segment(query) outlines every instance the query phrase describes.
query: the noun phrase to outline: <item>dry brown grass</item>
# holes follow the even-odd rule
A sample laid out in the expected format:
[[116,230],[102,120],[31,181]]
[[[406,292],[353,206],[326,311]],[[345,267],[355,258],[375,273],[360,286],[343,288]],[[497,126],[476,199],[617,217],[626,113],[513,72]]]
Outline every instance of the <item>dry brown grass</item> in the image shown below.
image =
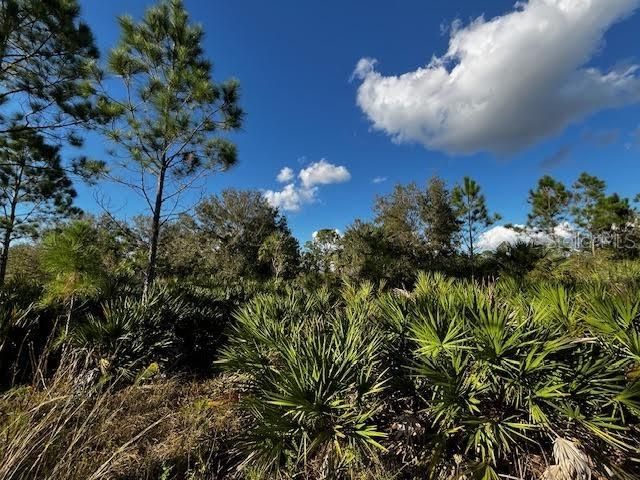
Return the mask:
[[235,408],[238,400],[233,377],[224,376],[202,381],[160,379],[119,389],[87,387],[81,380],[86,373],[81,357],[69,358],[46,385],[17,388],[0,396],[0,476],[3,480],[34,479],[62,479],[66,480],[188,478],[196,479],[223,478],[231,467],[228,452],[233,436],[238,428]]

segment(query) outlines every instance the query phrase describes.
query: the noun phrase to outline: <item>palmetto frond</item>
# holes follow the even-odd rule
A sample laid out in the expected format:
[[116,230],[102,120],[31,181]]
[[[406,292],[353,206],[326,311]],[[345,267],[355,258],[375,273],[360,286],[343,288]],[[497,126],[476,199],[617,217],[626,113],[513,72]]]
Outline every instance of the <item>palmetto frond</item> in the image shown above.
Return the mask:
[[246,372],[252,394],[247,401],[250,429],[240,445],[250,465],[266,470],[281,469],[290,464],[311,466],[320,472],[335,471],[384,449],[379,441],[385,436],[375,421],[382,406],[381,395],[386,385],[386,369],[382,363],[383,335],[371,322],[371,313],[377,309],[371,286],[366,285],[358,289],[347,285],[343,292],[343,299],[336,305],[328,307],[326,297],[321,292],[319,297],[291,291],[282,297],[262,296],[251,302],[236,315],[235,337],[223,354],[222,365]]
[[[445,292],[425,282],[412,296],[414,305],[403,310],[409,323],[414,345],[410,367],[418,390],[423,396],[423,411],[435,432],[434,453],[444,448],[461,453],[468,472],[481,477],[497,475],[502,465],[511,464],[522,456],[551,449],[549,440],[562,432],[587,439],[585,447],[594,451],[609,448],[630,453],[638,448],[629,442],[627,426],[629,415],[637,415],[639,387],[633,382],[628,382],[624,374],[629,362],[616,352],[601,349],[594,339],[581,336],[587,322],[591,327],[595,320],[584,320],[592,298],[577,295],[566,287],[551,284],[515,293],[512,283],[482,288],[461,283],[453,285]],[[601,312],[604,307],[608,319],[600,329],[603,335],[617,335],[621,344],[634,345],[620,331],[628,332],[637,315],[636,304],[614,300],[595,309]],[[393,325],[404,324],[398,309],[385,309],[394,315]],[[517,295],[505,298],[504,293]]]
[[[572,288],[551,284],[532,287],[506,279],[494,284],[454,281],[439,275],[421,274],[413,291],[377,293],[371,285],[345,285],[339,299],[321,291],[317,294],[291,290],[280,295],[260,295],[238,312],[221,364],[245,373],[250,394],[246,402],[247,431],[240,448],[249,464],[274,472],[292,471],[301,466],[309,477],[338,478],[365,458],[398,454],[428,478],[495,478],[533,457],[550,458],[557,448],[555,471],[572,459],[598,458],[599,471],[629,472],[629,459],[640,457],[637,435],[630,425],[639,420],[640,390],[634,343],[639,308],[635,296],[620,290],[613,297],[589,288]],[[571,471],[574,476],[588,472],[576,463]]]
[[148,292],[144,298],[132,297],[121,297],[104,303],[99,314],[89,314],[85,320],[73,328],[68,335],[72,345],[92,350],[104,367],[108,365],[112,375],[133,379],[137,372],[153,362],[164,365],[176,361],[179,341],[175,334],[174,328],[181,318],[190,314],[190,309],[179,296],[172,293],[166,287],[158,286]]
[[585,321],[593,333],[606,339],[612,341],[613,345],[623,349],[624,353],[636,363],[640,363],[640,295],[636,292],[624,292],[616,294],[594,295],[589,299]]

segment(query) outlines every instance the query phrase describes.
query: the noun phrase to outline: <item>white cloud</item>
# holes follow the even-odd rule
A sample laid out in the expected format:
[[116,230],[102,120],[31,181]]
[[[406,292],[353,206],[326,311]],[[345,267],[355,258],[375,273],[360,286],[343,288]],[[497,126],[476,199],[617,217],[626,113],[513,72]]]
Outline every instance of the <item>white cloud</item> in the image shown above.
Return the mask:
[[300,171],[298,175],[304,187],[308,188],[317,185],[326,184],[341,183],[350,180],[351,176],[346,167],[333,165],[322,158],[320,161],[313,163]]
[[357,103],[377,129],[385,132],[400,142],[418,142],[429,148],[447,152],[467,154],[479,151],[502,153],[517,151],[547,136],[559,133],[569,124],[599,110],[640,101],[639,65],[633,65],[604,72],[586,65],[602,45],[604,33],[616,22],[633,13],[640,4],[640,0],[530,0],[517,3],[514,11],[487,21],[481,17],[464,27],[459,23],[452,25],[447,53],[440,57],[434,57],[428,65],[398,76],[384,76],[375,69],[376,59],[364,58],[358,62],[354,75],[362,80],[357,95]]
[[389,178],[382,176],[377,176],[372,179],[372,183],[377,184],[385,182]]
[[520,240],[526,240],[526,236],[521,233],[509,228],[502,226],[495,226],[481,234],[477,242],[478,251],[490,251],[494,250],[503,243],[513,244]]
[[279,208],[286,211],[298,212],[303,204],[313,203],[316,199],[317,188],[300,188],[292,183],[287,185],[280,191],[267,190],[263,192],[263,195],[271,206],[275,208]]
[[346,167],[333,165],[322,158],[320,161],[313,163],[307,167],[300,170],[298,176],[300,180],[300,184],[294,181],[295,175],[293,169],[286,167],[282,168],[275,179],[282,183],[290,182],[280,190],[266,190],[262,194],[271,206],[287,211],[298,212],[304,204],[309,204],[317,201],[318,185],[345,182],[349,180],[351,176]]
[[289,167],[283,167],[277,176],[277,181],[283,183],[290,182],[294,177],[294,170]]
[[[494,250],[503,243],[514,244],[519,241],[529,242],[539,244],[548,244],[553,241],[551,237],[545,233],[530,231],[523,225],[514,225],[515,229],[508,228],[504,226],[496,226],[482,233],[479,237],[477,244],[478,250],[483,251],[490,251]],[[559,241],[563,241],[570,244],[570,241],[574,235],[574,231],[569,223],[565,222],[555,227],[554,233]]]

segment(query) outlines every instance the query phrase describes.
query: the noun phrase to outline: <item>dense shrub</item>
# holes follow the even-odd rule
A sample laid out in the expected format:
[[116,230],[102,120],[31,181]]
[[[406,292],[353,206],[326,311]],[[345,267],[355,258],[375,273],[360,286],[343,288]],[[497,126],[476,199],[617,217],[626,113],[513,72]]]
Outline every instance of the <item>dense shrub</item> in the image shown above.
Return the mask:
[[341,297],[332,301],[327,291],[261,295],[239,311],[222,361],[227,368],[245,373],[250,394],[244,403],[246,434],[239,448],[247,465],[286,476],[301,471],[310,478],[335,478],[365,471],[378,460],[390,471],[401,471],[400,478],[454,478],[459,476],[497,479],[501,475],[574,477],[580,469],[599,475],[631,478],[639,473],[640,441],[638,430],[640,407],[640,299],[636,291],[589,286],[576,290],[556,284],[542,284],[526,289],[509,280],[483,286],[476,283],[456,281],[437,275],[420,275],[414,290],[374,295],[371,287],[345,288]]
[[[638,419],[639,385],[634,378],[626,378],[624,372],[635,366],[637,361],[627,352],[606,348],[610,341],[592,329],[587,311],[600,301],[584,293],[582,298],[560,286],[541,287],[529,293],[518,294],[507,286],[478,287],[474,285],[455,284],[431,277],[421,277],[406,313],[412,320],[412,334],[415,344],[411,368],[424,407],[415,415],[424,431],[432,475],[443,469],[490,478],[518,470],[523,477],[538,474],[537,457],[551,458],[559,442],[567,442],[585,457],[595,461],[595,470],[604,475],[619,468],[633,471],[632,457],[638,456],[639,439],[632,426]],[[615,300],[628,315],[637,318],[638,310],[622,300]],[[598,320],[609,326],[615,317],[603,314]]]
[[169,367],[175,364],[181,351],[180,339],[176,335],[175,326],[184,317],[189,315],[189,309],[179,296],[172,295],[166,288],[159,287],[152,290],[142,298],[125,296],[104,303],[99,314],[89,313],[86,319],[70,331],[69,340],[73,346],[80,347],[92,352],[103,374],[131,379],[144,368],[153,364],[155,370],[158,366]]
[[74,347],[90,351],[103,374],[131,380],[143,370],[151,365],[154,370],[158,368],[164,372],[182,372],[201,373],[210,372],[213,367],[213,360],[225,338],[225,332],[232,312],[245,297],[225,289],[209,289],[192,285],[157,284],[144,297],[137,294],[123,295],[104,302],[96,312],[89,311],[71,331],[67,340]]
[[371,287],[366,285],[360,289],[345,288],[340,301],[334,302],[326,289],[307,295],[291,291],[283,296],[264,295],[256,298],[238,313],[229,346],[224,350],[222,361],[227,368],[245,373],[250,394],[245,400],[247,432],[239,446],[246,463],[263,472],[302,471],[311,478],[334,476],[374,459],[381,447],[377,440],[384,436],[374,420],[383,407],[381,397],[386,381],[386,369],[382,362],[382,334],[369,323],[375,304]]
[[[388,288],[385,284],[337,287],[329,282],[249,282],[226,285],[160,282],[143,298],[137,289],[115,291],[111,300],[84,302],[76,307],[68,335],[61,335],[67,315],[66,307],[39,303],[39,289],[8,283],[3,294],[1,360],[8,368],[5,384],[34,375],[34,386],[7,391],[0,403],[0,433],[7,442],[4,452],[6,478],[90,478],[97,474],[113,478],[230,478],[495,479],[508,476],[539,479],[636,478],[640,473],[640,299],[635,269],[609,266],[600,279],[586,260],[582,278],[568,278],[558,270],[537,270],[515,278],[473,282],[434,274],[420,274],[410,290]],[[183,409],[217,409],[222,390],[203,394],[189,407],[174,390],[209,383],[177,377],[186,373],[211,374],[221,367],[228,372],[216,380],[216,388],[231,387],[222,420],[199,415],[183,424]],[[85,359],[69,370],[64,362],[69,354]],[[174,427],[189,439],[187,447],[173,437]],[[117,440],[105,440],[112,427],[118,430]],[[11,361],[17,359],[23,365],[19,376]],[[113,421],[123,414],[132,427]],[[560,267],[577,259],[554,259]],[[164,438],[162,446],[153,447],[153,438]],[[72,450],[79,441],[90,450]],[[193,428],[195,438],[179,428]],[[50,338],[37,349],[35,340]],[[136,401],[146,405],[142,410],[132,407]],[[168,416],[150,414],[154,407]]]
[[38,286],[16,278],[9,281],[0,289],[0,392],[14,384],[29,382],[39,364],[45,361],[44,354],[53,339],[53,334],[58,316],[55,309],[37,303],[42,291]]

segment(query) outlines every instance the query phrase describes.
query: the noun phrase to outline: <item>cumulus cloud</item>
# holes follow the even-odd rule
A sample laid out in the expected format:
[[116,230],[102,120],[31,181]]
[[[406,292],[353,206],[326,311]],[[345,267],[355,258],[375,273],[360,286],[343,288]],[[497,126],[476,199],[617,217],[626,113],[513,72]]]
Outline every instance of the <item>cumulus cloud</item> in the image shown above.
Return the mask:
[[294,177],[294,170],[289,167],[283,167],[277,176],[277,181],[283,183],[290,182]]
[[298,212],[303,205],[317,202],[318,185],[346,182],[352,177],[345,166],[336,166],[323,159],[300,170],[297,176],[301,182],[291,181],[296,178],[295,173],[290,167],[284,167],[277,175],[276,180],[282,183],[290,182],[280,190],[263,190],[263,196],[271,206],[287,211]]
[[287,185],[280,191],[267,190],[263,192],[263,195],[271,206],[277,208],[287,211],[298,212],[303,204],[313,203],[316,199],[317,188],[300,188],[292,183]]
[[467,154],[482,151],[504,154],[519,150],[543,138],[560,132],[569,124],[597,111],[640,101],[639,65],[631,65],[606,71],[588,66],[590,59],[599,51],[605,33],[614,23],[634,13],[640,4],[640,0],[530,0],[518,2],[514,11],[487,21],[482,16],[464,27],[459,21],[451,27],[448,49],[444,55],[434,58],[425,66],[398,76],[386,76],[376,71],[376,59],[363,58],[358,63],[353,75],[361,80],[357,95],[357,103],[373,124],[373,128],[386,132],[397,142],[418,142],[429,148],[456,154]]
[[351,176],[346,167],[342,166],[337,166],[328,162],[324,158],[319,161],[313,163],[300,171],[298,175],[304,187],[307,188],[317,185],[340,183],[350,180]]
[[[503,243],[514,244],[519,241],[529,242],[539,244],[548,244],[553,241],[551,237],[545,233],[528,230],[524,225],[514,225],[515,228],[509,228],[505,226],[496,226],[482,233],[477,242],[477,246],[480,251],[493,251]],[[563,241],[568,241],[574,236],[574,231],[569,223],[565,222],[555,228],[554,233],[557,239]]]
[[521,233],[513,229],[502,226],[495,226],[481,234],[477,242],[477,246],[480,251],[490,251],[494,250],[503,243],[513,244],[520,240],[526,240],[526,237]]
[[377,176],[372,179],[372,183],[377,184],[385,182],[389,178],[382,176]]

